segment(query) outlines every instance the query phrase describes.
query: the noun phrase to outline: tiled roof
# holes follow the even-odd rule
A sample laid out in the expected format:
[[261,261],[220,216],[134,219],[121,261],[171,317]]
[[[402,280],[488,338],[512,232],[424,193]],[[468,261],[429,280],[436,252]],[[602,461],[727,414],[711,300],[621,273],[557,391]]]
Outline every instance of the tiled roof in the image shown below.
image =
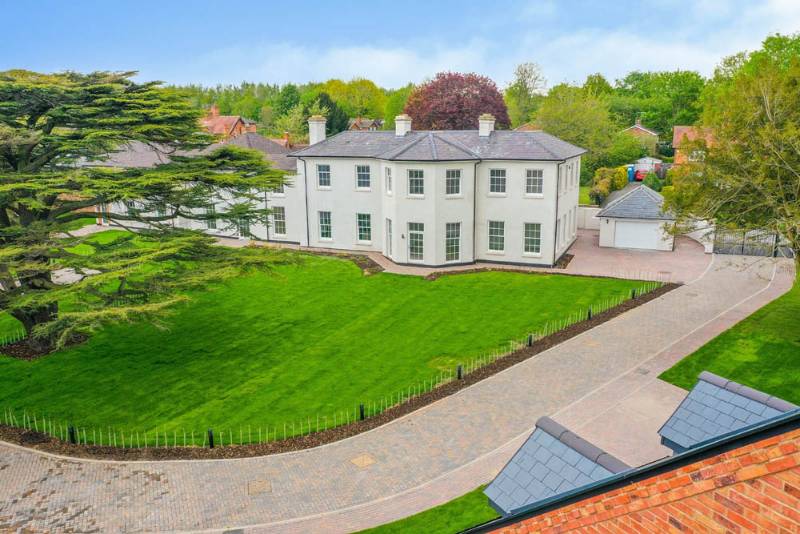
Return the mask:
[[412,131],[404,136],[396,136],[394,131],[358,131],[348,130],[330,137],[323,141],[290,154],[299,157],[357,157],[409,161],[486,160],[521,160],[560,161],[583,154],[585,150],[541,131],[520,131],[498,130],[485,137],[478,136],[478,130],[444,131]]
[[645,185],[632,183],[627,185],[624,189],[609,196],[602,210],[596,215],[597,217],[663,220],[674,220],[674,216],[664,212],[663,207],[664,198],[658,193]]
[[685,138],[688,141],[693,141],[699,139],[705,139],[706,143],[710,144],[713,143],[713,135],[710,129],[694,126],[684,126],[678,125],[673,127],[673,137],[672,144],[673,148],[679,148]]
[[[177,153],[170,147],[144,143],[139,141],[130,141],[124,145],[117,151],[110,154],[105,159],[88,163],[83,163],[84,166],[96,166],[130,168],[147,168],[170,162],[170,154]],[[256,133],[245,133],[241,135],[223,142],[214,143],[201,150],[181,151],[177,152],[179,155],[188,156],[199,154],[207,154],[216,149],[231,144],[257,150],[263,153],[267,159],[273,162],[275,167],[283,170],[296,171],[296,160],[287,156],[288,152],[287,148]]]
[[655,131],[645,127],[640,124],[636,124],[624,129],[623,132],[629,130],[636,129],[642,131],[650,135],[656,136],[660,135]]
[[702,442],[771,418],[796,408],[793,404],[705,371],[701,373],[696,384],[672,415],[659,431],[663,442],[674,449],[688,449]]
[[576,435],[551,419],[542,416],[537,422],[533,433],[484,491],[493,506],[503,514],[509,514],[520,508],[608,477],[630,468],[626,464]]
[[229,135],[237,123],[243,119],[239,116],[212,115],[202,118],[200,121],[203,127],[207,129],[210,133],[217,135]]

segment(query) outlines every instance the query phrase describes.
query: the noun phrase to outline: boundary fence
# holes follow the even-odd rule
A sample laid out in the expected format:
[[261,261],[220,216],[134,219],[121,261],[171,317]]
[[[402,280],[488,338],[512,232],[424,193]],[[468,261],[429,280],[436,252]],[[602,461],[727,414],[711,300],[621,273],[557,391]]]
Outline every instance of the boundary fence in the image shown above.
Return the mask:
[[1,421],[8,426],[40,432],[57,439],[74,444],[128,448],[191,447],[220,447],[269,443],[325,431],[376,416],[455,380],[459,380],[484,367],[525,347],[530,347],[537,341],[620,305],[661,288],[665,283],[658,281],[643,282],[628,294],[608,298],[585,309],[578,310],[558,320],[550,321],[521,339],[511,340],[499,348],[470,358],[452,368],[383,397],[355,404],[348,408],[273,425],[248,425],[235,428],[225,425],[212,425],[206,429],[164,428],[144,431],[128,428],[109,426],[84,426],[75,421],[68,421],[43,414],[4,408]]

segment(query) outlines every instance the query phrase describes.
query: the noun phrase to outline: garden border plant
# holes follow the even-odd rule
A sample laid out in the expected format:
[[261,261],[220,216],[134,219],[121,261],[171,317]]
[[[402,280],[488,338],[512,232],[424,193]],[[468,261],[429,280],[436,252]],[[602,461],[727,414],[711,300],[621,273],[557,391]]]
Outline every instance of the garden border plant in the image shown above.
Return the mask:
[[[465,365],[460,365],[427,387],[409,388],[408,395],[401,394],[396,402],[386,406],[370,403],[357,405],[338,426],[319,428],[319,418],[315,427],[310,417],[303,434],[285,437],[275,428],[270,430],[273,441],[259,432],[258,443],[245,444],[245,436],[252,442],[255,428],[224,429],[196,431],[190,435],[172,430],[149,437],[109,428],[104,437],[101,429],[99,442],[107,444],[97,445],[97,430],[51,421],[32,414],[4,411],[0,423],[0,439],[39,450],[76,457],[129,460],[226,458],[259,456],[310,448],[344,439],[378,427],[452,394],[551,348],[558,344],[681,286],[675,283],[643,282],[641,288],[626,299],[611,301],[601,308],[589,309],[581,316],[574,314],[568,318],[548,325],[539,332],[530,334],[521,342],[510,341],[510,350],[496,352],[484,358],[474,359]],[[210,448],[210,439],[214,439],[214,447]],[[203,446],[197,445],[201,437]]]

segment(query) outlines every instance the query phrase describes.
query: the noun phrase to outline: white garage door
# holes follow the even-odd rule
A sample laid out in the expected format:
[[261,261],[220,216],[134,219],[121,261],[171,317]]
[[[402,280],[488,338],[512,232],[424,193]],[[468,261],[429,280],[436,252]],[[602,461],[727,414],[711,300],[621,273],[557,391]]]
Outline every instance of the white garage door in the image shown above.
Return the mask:
[[661,224],[658,222],[638,222],[617,220],[615,230],[615,247],[620,248],[653,249],[657,249],[662,236]]

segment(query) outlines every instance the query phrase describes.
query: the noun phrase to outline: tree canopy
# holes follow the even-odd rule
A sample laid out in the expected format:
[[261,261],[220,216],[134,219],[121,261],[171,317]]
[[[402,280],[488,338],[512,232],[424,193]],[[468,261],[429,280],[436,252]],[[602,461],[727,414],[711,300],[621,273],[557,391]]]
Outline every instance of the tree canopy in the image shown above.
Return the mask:
[[761,49],[749,54],[740,54],[724,60],[704,91],[701,126],[711,133],[710,142],[700,139],[685,148],[698,155],[672,176],[673,186],[663,188],[668,205],[679,214],[679,222],[693,224],[696,219],[712,221],[718,225],[744,229],[766,229],[777,233],[788,239],[797,259],[800,245],[800,33],[791,36],[775,35],[766,39]]
[[472,73],[467,74],[448,72],[437,73],[433,79],[416,87],[411,93],[405,107],[405,112],[412,117],[414,127],[418,129],[437,129],[442,130],[475,129],[478,123],[478,117],[485,112],[495,116],[497,128],[509,128],[510,122],[505,103],[495,83],[487,77]]
[[[218,221],[222,225],[247,229],[250,223],[267,223],[267,210],[258,207],[259,191],[277,188],[283,181],[283,172],[271,169],[260,153],[230,146],[208,153],[196,151],[214,140],[198,130],[201,111],[193,107],[181,92],[163,88],[157,82],[139,83],[132,81],[133,72],[112,72],[45,74],[23,71],[0,72],[0,307],[23,323],[31,350],[44,352],[85,335],[104,323],[139,318],[158,319],[167,307],[182,299],[184,289],[227,277],[241,268],[268,265],[275,257],[252,250],[236,258],[225,248],[214,246],[211,237],[174,226],[176,220]],[[68,233],[69,224],[100,206],[107,221],[126,227],[137,227],[137,236],[146,246],[101,247],[90,256],[80,251],[85,239]],[[129,142],[145,143],[169,156],[169,163],[149,168],[125,169],[102,167],[103,159]],[[63,274],[72,273],[73,282],[63,283]]]
[[514,78],[504,92],[504,96],[512,128],[530,121],[543,97],[546,81],[540,67],[535,63],[529,62],[518,65],[515,69]]

